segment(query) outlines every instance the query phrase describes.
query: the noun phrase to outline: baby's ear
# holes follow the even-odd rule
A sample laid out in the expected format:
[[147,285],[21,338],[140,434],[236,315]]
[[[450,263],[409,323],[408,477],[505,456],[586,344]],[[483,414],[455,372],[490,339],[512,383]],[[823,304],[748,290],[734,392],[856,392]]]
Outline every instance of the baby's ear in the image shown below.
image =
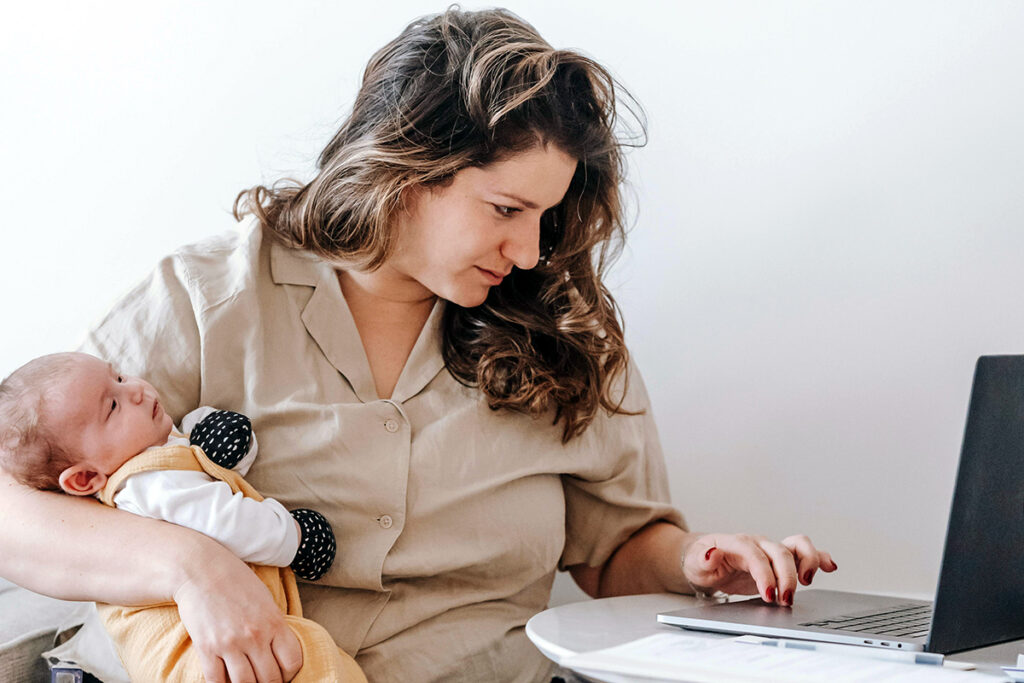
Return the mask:
[[76,464],[64,470],[59,476],[59,484],[62,490],[68,494],[82,496],[91,495],[103,488],[107,480],[106,474],[90,469],[86,464]]

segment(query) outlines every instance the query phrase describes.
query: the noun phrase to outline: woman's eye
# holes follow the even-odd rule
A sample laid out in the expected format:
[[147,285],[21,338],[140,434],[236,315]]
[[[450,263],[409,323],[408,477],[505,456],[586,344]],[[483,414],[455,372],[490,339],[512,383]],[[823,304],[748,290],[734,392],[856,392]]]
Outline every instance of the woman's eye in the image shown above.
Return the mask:
[[500,216],[505,217],[510,217],[521,211],[521,209],[505,206],[498,205],[494,205],[496,210]]

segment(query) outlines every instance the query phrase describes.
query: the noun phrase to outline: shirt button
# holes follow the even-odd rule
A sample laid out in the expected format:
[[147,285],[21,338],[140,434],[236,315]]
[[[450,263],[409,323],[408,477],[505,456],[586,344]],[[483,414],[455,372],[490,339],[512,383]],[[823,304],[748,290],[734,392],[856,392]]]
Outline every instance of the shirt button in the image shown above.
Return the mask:
[[401,428],[398,422],[392,419],[387,419],[384,424],[385,428],[388,432],[393,433],[397,432]]
[[391,528],[393,524],[393,519],[388,515],[384,515],[377,519],[379,523],[382,528],[387,529]]

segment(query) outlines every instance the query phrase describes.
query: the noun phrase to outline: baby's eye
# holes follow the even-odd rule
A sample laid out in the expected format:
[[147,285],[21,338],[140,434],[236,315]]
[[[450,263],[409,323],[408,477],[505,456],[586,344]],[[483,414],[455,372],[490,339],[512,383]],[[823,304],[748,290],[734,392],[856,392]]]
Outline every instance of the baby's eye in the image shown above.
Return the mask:
[[117,401],[113,399],[110,412],[113,413],[117,406]]
[[503,206],[499,205],[494,205],[495,209],[500,216],[505,217],[511,217],[522,210],[514,207]]
[[117,378],[117,382],[119,383],[123,383],[123,377],[119,375]]

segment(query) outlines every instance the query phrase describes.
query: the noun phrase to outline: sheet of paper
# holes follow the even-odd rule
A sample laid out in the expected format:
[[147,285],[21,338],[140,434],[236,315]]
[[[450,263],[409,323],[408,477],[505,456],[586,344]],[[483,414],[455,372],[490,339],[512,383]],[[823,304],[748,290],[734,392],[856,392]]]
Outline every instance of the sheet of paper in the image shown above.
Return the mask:
[[1002,669],[1009,678],[1016,683],[1024,683],[1024,654],[1018,654],[1016,667],[1002,667]]
[[1000,679],[976,673],[951,670],[940,667],[874,660],[865,658],[835,656],[817,652],[761,647],[737,643],[729,639],[710,639],[674,633],[661,633],[611,648],[575,655],[560,663],[583,674],[599,678],[601,673],[615,673],[671,681],[686,681],[692,683],[719,683],[763,681],[777,683],[819,683],[824,680],[833,683],[914,683],[955,681],[981,683]]

